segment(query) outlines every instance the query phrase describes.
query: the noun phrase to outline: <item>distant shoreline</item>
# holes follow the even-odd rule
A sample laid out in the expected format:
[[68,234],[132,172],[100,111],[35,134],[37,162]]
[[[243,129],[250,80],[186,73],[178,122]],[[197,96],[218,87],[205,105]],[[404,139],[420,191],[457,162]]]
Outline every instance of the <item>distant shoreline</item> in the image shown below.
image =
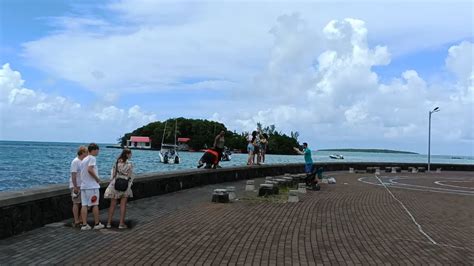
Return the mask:
[[317,151],[328,151],[347,152],[358,152],[377,153],[387,153],[406,154],[417,154],[419,153],[405,151],[401,151],[385,149],[355,149],[349,148],[347,149],[320,149]]

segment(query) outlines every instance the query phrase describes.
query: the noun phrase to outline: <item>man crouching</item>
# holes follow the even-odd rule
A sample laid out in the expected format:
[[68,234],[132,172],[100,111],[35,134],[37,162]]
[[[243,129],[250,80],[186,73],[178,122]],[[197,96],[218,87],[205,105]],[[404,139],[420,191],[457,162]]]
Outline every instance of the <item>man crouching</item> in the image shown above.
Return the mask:
[[205,169],[216,169],[219,161],[219,156],[217,151],[212,149],[207,149],[209,150],[205,150],[205,152],[198,162],[198,164],[197,168],[201,168],[203,165]]

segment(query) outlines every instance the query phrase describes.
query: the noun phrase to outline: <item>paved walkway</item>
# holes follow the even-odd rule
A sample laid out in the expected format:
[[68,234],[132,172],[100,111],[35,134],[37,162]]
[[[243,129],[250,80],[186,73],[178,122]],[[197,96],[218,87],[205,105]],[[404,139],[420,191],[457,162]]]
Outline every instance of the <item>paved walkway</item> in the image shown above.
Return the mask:
[[[255,193],[243,192],[245,182],[228,183],[197,188],[130,202],[127,217],[132,228],[124,231],[116,229],[84,232],[64,225],[68,221],[51,225],[0,241],[0,264],[137,264],[252,264],[277,265],[290,264],[298,265],[331,264],[461,264],[472,265],[474,261],[474,174],[458,172],[435,174],[384,173],[378,178],[373,174],[353,174],[337,172],[328,174],[336,177],[338,183],[334,185],[323,184],[321,191],[308,191],[299,203],[285,203],[282,197],[264,199],[256,198]],[[211,193],[214,188],[224,187],[229,185],[236,185],[239,201],[227,204],[210,203]],[[102,210],[103,217],[105,222],[106,210]]]

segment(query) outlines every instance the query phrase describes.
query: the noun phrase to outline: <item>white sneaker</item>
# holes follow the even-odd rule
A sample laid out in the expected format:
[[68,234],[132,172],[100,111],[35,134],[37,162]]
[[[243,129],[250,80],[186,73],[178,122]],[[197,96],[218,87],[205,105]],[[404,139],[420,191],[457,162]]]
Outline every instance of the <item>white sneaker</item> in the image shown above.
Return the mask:
[[99,222],[99,224],[93,226],[95,227],[92,229],[96,230],[99,230],[104,228],[104,225]]
[[87,223],[85,226],[84,224],[81,228],[82,231],[91,230],[92,229],[91,226],[90,227]]

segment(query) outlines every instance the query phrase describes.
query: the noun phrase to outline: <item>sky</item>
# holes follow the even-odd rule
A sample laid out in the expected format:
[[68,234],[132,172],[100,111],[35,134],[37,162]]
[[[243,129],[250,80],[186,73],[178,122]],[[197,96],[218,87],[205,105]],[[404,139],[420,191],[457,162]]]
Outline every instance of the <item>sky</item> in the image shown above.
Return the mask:
[[255,130],[257,122],[267,125],[274,124],[282,133],[300,132],[300,142],[308,142],[311,149],[338,148],[381,148],[427,153],[429,111],[437,107],[442,111],[432,114],[431,154],[474,156],[474,20],[474,3],[470,1],[392,1],[194,1],[108,0],[104,1],[40,0],[0,0],[0,140],[13,140],[115,143],[122,135],[150,122],[176,117],[207,119],[224,123],[230,130],[240,132]]

